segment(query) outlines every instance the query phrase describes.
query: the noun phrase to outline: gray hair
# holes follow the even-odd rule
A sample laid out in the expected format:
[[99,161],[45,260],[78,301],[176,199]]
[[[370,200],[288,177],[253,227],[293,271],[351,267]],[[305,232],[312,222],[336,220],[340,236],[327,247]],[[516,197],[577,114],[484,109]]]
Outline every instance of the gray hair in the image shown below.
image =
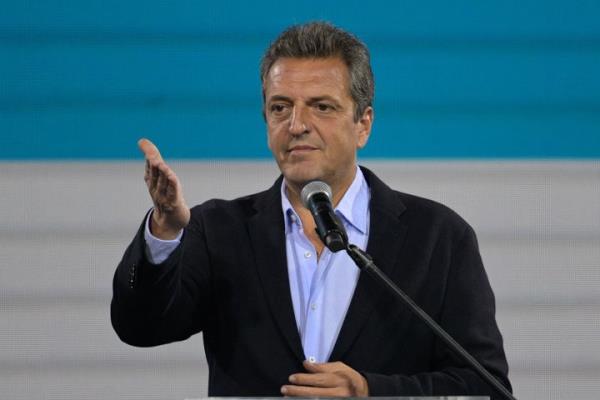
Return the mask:
[[263,87],[263,103],[265,99],[264,87],[267,76],[274,63],[280,58],[288,57],[293,58],[317,58],[340,57],[347,66],[350,77],[350,94],[355,104],[354,111],[354,118],[357,122],[368,107],[372,106],[374,94],[374,78],[370,63],[369,52],[365,44],[352,34],[334,26],[327,22],[310,22],[305,24],[292,26],[285,30],[266,50],[261,61],[260,68],[261,79]]

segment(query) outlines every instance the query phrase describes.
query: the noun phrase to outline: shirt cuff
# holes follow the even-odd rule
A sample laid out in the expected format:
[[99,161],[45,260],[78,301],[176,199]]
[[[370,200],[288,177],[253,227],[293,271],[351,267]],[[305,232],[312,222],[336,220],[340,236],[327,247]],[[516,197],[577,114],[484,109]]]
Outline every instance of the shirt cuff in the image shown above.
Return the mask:
[[153,210],[148,213],[145,223],[145,227],[144,236],[146,244],[145,247],[145,253],[146,257],[151,264],[160,264],[166,260],[169,256],[177,247],[180,244],[183,233],[183,229],[181,230],[176,238],[172,240],[163,240],[156,237],[150,232],[150,219],[152,218]]

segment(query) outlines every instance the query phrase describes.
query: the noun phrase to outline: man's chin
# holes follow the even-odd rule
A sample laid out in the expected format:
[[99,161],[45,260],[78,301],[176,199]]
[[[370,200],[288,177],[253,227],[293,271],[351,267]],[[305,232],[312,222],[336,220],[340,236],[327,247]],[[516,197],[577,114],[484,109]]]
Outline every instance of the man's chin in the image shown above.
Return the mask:
[[282,171],[282,172],[287,182],[294,185],[298,187],[302,187],[306,184],[312,181],[317,180],[323,180],[322,173],[314,169],[290,169]]

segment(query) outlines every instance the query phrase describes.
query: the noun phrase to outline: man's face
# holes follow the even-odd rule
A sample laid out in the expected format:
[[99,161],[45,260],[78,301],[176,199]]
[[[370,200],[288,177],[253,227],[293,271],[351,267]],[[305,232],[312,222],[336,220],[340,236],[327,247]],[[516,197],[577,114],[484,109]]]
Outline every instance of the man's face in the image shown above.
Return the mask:
[[336,191],[350,184],[354,176],[357,150],[366,144],[370,132],[373,115],[372,108],[368,108],[359,121],[354,122],[354,103],[350,95],[348,68],[339,57],[313,59],[281,58],[274,63],[264,82],[265,100],[265,111],[268,133],[268,145],[282,173],[290,184],[300,187],[312,180],[318,179],[327,182]]

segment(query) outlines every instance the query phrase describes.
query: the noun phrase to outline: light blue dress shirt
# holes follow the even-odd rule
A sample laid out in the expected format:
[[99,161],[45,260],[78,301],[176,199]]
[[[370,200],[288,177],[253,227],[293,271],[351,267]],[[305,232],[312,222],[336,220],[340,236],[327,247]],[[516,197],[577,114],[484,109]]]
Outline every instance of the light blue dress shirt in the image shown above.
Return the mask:
[[[295,317],[306,359],[312,362],[327,362],[337,339],[350,304],[358,279],[360,270],[344,251],[333,253],[326,247],[317,261],[316,250],[304,233],[301,221],[287,198],[284,181],[282,185],[282,209],[284,213],[288,274]],[[370,191],[360,168],[356,168],[357,172],[352,183],[335,209],[345,228],[350,242],[365,250],[368,238]]]
[[[325,247],[318,261],[316,250],[304,233],[301,221],[288,200],[284,181],[281,188],[282,210],[284,214],[288,274],[295,317],[306,359],[312,362],[327,362],[340,331],[351,301],[358,279],[360,271],[345,252],[333,253]],[[354,180],[335,209],[345,228],[350,242],[365,250],[368,241],[370,192],[361,170],[357,166]],[[149,228],[150,212],[145,225],[146,255],[150,262],[156,264],[163,262],[180,243],[181,233],[176,240],[161,240],[152,235]]]

